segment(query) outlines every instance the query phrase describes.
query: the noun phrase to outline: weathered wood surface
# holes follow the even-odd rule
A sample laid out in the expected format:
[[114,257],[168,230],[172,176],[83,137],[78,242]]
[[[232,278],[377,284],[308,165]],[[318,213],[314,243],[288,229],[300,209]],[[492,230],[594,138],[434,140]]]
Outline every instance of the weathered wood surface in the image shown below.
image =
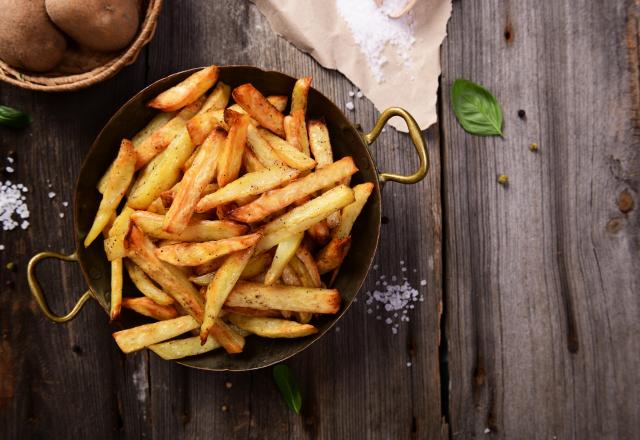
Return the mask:
[[[640,91],[638,84],[638,5],[632,1],[596,2],[586,0],[456,1],[443,52],[442,93],[443,191],[445,227],[445,318],[450,390],[447,404],[451,438],[481,437],[488,427],[492,436],[501,438],[616,439],[637,438],[640,427],[640,266],[638,195],[640,187],[640,159],[637,132]],[[505,139],[468,136],[457,124],[449,106],[449,87],[458,76],[485,84],[502,103],[505,117]],[[497,174],[508,174],[510,186],[503,188],[495,182]],[[533,153],[527,148],[532,142],[539,143],[539,152]],[[520,108],[527,112],[524,121],[516,115]],[[629,212],[629,199],[636,204]]]
[[[434,438],[443,431],[438,359],[442,272],[441,249],[440,174],[438,130],[428,132],[432,169],[427,181],[411,187],[389,184],[384,191],[384,214],[389,222],[384,224],[377,262],[379,269],[369,277],[364,290],[372,289],[379,274],[402,276],[400,261],[406,261],[410,282],[426,297],[411,312],[411,321],[402,325],[396,336],[386,324],[368,313],[363,294],[336,330],[289,363],[300,380],[304,400],[301,418],[286,409],[273,383],[270,369],[244,374],[214,374],[187,369],[145,353],[124,357],[111,340],[106,314],[94,303],[89,304],[72,323],[57,326],[46,321],[30,298],[24,273],[29,256],[43,249],[69,252],[73,250],[71,209],[61,207],[64,200],[71,201],[79,166],[94,137],[115,110],[143,86],[175,71],[208,64],[252,64],[298,76],[313,75],[315,87],[344,107],[353,86],[337,72],[323,70],[312,60],[275,35],[253,5],[245,1],[216,2],[198,1],[166,3],[154,41],[143,51],[137,62],[106,83],[78,93],[55,95],[36,94],[0,85],[0,101],[27,110],[36,120],[31,128],[21,134],[0,130],[0,161],[10,149],[16,151],[16,172],[10,179],[28,184],[32,226],[26,231],[2,232],[2,262],[16,261],[19,272],[1,271],[3,288],[0,297],[0,438],[207,438]],[[85,286],[77,267],[49,262],[38,272],[46,285],[52,307],[59,312],[69,309]],[[408,138],[387,130],[375,144],[374,152],[381,169],[410,173],[418,165]],[[348,115],[368,130],[378,114],[365,99],[355,100],[356,110]],[[47,198],[49,190],[57,193],[54,199]]]

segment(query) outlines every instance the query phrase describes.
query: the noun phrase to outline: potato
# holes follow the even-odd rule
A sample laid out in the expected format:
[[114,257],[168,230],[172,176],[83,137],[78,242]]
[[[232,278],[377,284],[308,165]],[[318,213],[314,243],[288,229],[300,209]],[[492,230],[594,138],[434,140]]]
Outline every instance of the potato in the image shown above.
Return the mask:
[[118,50],[127,46],[136,34],[139,24],[138,0],[86,0],[82,1],[74,0],[45,0],[46,12],[54,23],[65,33],[81,45],[93,50],[106,52]]
[[3,31],[0,35],[0,58],[5,62],[17,68],[38,72],[50,71],[60,63],[66,48],[66,41],[62,33],[57,30],[47,15],[44,0],[23,0],[19,2],[12,0],[0,0],[0,27]]

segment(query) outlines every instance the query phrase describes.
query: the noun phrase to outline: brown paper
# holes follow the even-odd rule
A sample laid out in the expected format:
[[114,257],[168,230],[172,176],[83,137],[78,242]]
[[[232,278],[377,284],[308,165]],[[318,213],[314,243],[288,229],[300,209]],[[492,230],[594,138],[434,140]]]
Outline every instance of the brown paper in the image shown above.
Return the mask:
[[[379,71],[371,67],[370,59],[358,44],[347,23],[339,11],[335,0],[323,1],[299,0],[254,0],[269,22],[273,30],[302,50],[310,54],[324,67],[339,70],[370,99],[379,111],[391,106],[401,106],[413,115],[423,130],[437,121],[436,107],[438,80],[441,71],[439,50],[446,33],[446,25],[451,13],[451,0],[419,0],[411,11],[399,20],[409,20],[415,41],[407,51],[410,66],[406,65],[393,47],[388,45],[383,52],[389,61],[381,67],[382,79]],[[396,118],[389,123],[399,130],[407,132],[405,123]],[[353,7],[357,7],[360,2],[353,1]]]

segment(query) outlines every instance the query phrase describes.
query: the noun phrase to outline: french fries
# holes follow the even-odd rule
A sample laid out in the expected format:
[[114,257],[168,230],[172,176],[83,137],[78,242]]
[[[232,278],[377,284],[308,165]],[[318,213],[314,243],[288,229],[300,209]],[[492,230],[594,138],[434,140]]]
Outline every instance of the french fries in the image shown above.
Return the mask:
[[147,297],[137,297],[133,298],[124,298],[122,302],[123,307],[134,311],[145,316],[158,320],[166,320],[176,318],[178,314],[174,307],[170,305],[161,305]]
[[[328,289],[351,245],[351,229],[375,186],[369,182],[349,189],[350,177],[359,170],[350,156],[334,161],[329,130],[321,115],[308,115],[310,89],[311,77],[298,79],[289,97],[284,95],[265,96],[250,83],[232,88],[218,80],[218,68],[210,65],[150,100],[148,106],[160,110],[130,141],[123,140],[118,155],[97,184],[102,200],[84,244],[89,245],[102,233],[105,253],[111,264],[111,320],[117,320],[121,307],[159,321],[114,333],[115,342],[125,354],[147,347],[165,360],[205,354],[222,346],[227,353],[241,353],[249,333],[264,338],[293,338],[309,336],[319,332],[312,320],[319,314],[336,314],[340,311],[341,297],[337,289]],[[123,267],[137,290],[123,298]]]
[[155,253],[159,259],[176,266],[195,266],[203,264],[222,256],[251,247],[259,240],[262,235],[259,232],[247,235],[214,241],[195,243],[182,243],[165,246],[156,249]]
[[281,137],[285,137],[284,126],[284,115],[279,111],[251,84],[244,84],[234,89],[232,95],[235,101],[254,119],[261,125]]
[[128,139],[123,139],[118,155],[114,162],[112,171],[109,174],[104,192],[94,221],[84,241],[84,246],[88,247],[102,231],[108,223],[110,219],[126,192],[133,178],[135,162],[136,158],[132,143]]
[[219,72],[217,66],[210,66],[199,71],[193,74],[183,81],[175,86],[162,93],[148,103],[148,106],[154,108],[164,111],[175,111],[194,102],[217,82]]
[[204,344],[214,324],[217,320],[223,305],[228,295],[239,279],[254,251],[253,247],[231,254],[215,274],[214,278],[208,286],[206,291],[205,314],[200,333],[201,342]]
[[345,177],[350,176],[355,173],[357,169],[351,157],[346,157],[291,183],[283,188],[274,190],[264,194],[257,200],[247,205],[241,207],[231,212],[229,218],[245,223],[254,223],[262,220],[271,214],[285,208],[296,201],[312,194],[321,189],[335,184]]
[[269,338],[297,338],[306,336],[317,333],[317,328],[309,324],[301,324],[297,322],[288,320],[264,317],[248,316],[237,314],[229,314],[229,320],[238,327],[259,336]]

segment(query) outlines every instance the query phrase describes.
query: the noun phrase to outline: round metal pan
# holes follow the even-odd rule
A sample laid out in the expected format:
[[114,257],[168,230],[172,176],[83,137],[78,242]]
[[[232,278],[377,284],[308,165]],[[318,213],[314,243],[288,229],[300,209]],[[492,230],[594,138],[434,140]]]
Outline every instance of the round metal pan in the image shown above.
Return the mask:
[[[387,109],[381,115],[370,133],[363,135],[335,104],[315,89],[311,89],[308,98],[308,115],[313,118],[324,117],[329,129],[335,158],[351,155],[360,171],[352,177],[352,184],[373,181],[375,188],[353,228],[351,248],[333,284],[342,294],[342,307],[338,314],[324,316],[314,322],[319,331],[315,335],[297,339],[267,339],[255,337],[248,337],[243,353],[232,356],[220,349],[203,355],[183,359],[177,362],[190,367],[214,371],[241,371],[262,368],[284,360],[300,352],[318,340],[345,314],[362,285],[374,258],[379,239],[381,218],[381,185],[387,180],[411,185],[423,179],[428,172],[428,159],[426,146],[417,123],[405,110],[398,108]],[[122,138],[130,138],[152,118],[157,111],[147,107],[146,103],[161,92],[176,84],[199,69],[192,69],[168,76],[152,84],[137,94],[118,110],[98,135],[82,165],[77,182],[74,198],[74,230],[77,250],[69,256],[51,252],[42,252],[32,258],[28,266],[28,281],[33,295],[44,315],[54,322],[61,323],[71,320],[89,298],[95,299],[108,314],[109,310],[110,286],[110,266],[99,239],[88,248],[84,249],[82,242],[92,223],[101,198],[96,188],[99,179],[115,157]],[[68,314],[59,316],[50,311],[35,275],[35,266],[46,257],[79,263],[88,286],[87,290]],[[419,170],[409,176],[381,173],[377,170],[368,147],[378,136],[387,120],[394,116],[400,116],[407,122],[410,135],[420,160]],[[250,66],[227,66],[220,68],[220,80],[233,87],[250,82],[265,95],[277,94],[289,96],[297,79],[278,72],[266,71]],[[124,308],[120,318],[114,326],[126,328],[145,321]],[[125,283],[124,293],[135,291],[133,285]]]

